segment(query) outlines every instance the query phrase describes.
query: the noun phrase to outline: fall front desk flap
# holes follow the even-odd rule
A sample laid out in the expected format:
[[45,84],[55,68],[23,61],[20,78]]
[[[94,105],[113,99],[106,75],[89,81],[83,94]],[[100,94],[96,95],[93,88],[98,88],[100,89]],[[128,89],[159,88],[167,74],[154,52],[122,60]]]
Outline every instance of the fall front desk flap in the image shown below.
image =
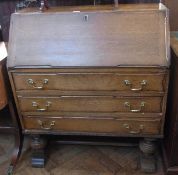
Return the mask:
[[11,18],[8,63],[8,68],[19,67],[37,66],[62,67],[70,67],[84,66],[88,67],[109,66],[158,66],[169,67],[169,33],[168,10],[164,5],[160,4],[138,4],[136,5],[121,5],[117,8],[111,5],[99,6],[64,7],[52,8],[42,13],[34,9],[28,9],[12,14]]

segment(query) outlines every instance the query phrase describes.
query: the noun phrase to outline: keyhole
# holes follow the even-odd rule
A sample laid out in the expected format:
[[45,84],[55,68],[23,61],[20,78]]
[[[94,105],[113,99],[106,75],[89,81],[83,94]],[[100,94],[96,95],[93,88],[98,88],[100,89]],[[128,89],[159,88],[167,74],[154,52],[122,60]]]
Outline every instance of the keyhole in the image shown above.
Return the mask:
[[88,15],[85,15],[84,18],[85,21],[88,21]]

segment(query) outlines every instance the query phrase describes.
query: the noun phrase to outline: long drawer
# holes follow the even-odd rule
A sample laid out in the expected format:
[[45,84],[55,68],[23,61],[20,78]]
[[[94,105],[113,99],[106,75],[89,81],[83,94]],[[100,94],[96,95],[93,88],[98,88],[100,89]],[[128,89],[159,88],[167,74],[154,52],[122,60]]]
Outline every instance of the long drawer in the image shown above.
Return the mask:
[[23,90],[50,90],[73,91],[132,91],[136,92],[143,91],[147,92],[148,91],[157,91],[155,92],[161,91],[161,92],[165,91],[165,86],[166,74],[157,73],[157,74],[130,74],[108,73],[83,73],[55,73],[54,74],[50,73],[13,73],[13,77],[15,85],[16,91]]
[[121,135],[126,135],[131,134],[135,135],[144,134],[160,134],[161,124],[161,120],[159,119],[114,119],[116,120],[111,119],[107,119],[101,118],[102,119],[90,118],[75,118],[55,117],[51,118],[51,117],[48,118],[32,116],[25,116],[27,117],[23,117],[24,129],[30,129],[45,130],[51,131],[72,132],[80,132],[101,133],[113,133]]
[[102,96],[74,96],[46,97],[25,97],[19,96],[18,99],[21,111],[24,112],[56,112],[54,111],[63,112],[114,112],[135,113],[161,113],[162,111],[162,105],[163,97],[124,97]]

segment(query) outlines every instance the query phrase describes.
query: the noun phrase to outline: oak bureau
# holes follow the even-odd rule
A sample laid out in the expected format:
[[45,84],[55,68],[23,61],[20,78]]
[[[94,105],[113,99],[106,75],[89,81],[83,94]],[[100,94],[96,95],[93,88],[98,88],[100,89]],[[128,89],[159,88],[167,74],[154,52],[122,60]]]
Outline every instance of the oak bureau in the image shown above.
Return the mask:
[[7,63],[9,75],[20,119],[24,134],[29,134],[33,135],[31,144],[34,151],[32,158],[32,165],[38,167],[44,166],[44,159],[45,135],[86,135],[126,137],[137,137],[141,138],[139,147],[140,147],[142,154],[141,166],[144,171],[151,172],[155,170],[155,163],[153,160],[155,148],[154,140],[163,137],[163,130],[166,106],[169,72],[169,36],[168,11],[164,5],[160,4],[124,5],[119,4],[119,6],[107,5],[51,8],[44,12],[39,12],[35,9],[25,9],[12,15],[11,20],[8,63]]

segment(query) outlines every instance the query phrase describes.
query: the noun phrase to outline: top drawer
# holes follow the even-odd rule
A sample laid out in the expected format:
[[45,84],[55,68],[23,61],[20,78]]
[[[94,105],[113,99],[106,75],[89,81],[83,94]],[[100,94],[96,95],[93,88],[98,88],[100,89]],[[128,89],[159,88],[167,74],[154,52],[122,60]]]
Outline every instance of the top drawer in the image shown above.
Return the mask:
[[165,91],[165,86],[166,74],[130,74],[108,73],[53,73],[55,74],[49,73],[14,73],[13,76],[14,81],[16,90],[50,90],[73,91],[132,91],[136,92],[143,91]]

